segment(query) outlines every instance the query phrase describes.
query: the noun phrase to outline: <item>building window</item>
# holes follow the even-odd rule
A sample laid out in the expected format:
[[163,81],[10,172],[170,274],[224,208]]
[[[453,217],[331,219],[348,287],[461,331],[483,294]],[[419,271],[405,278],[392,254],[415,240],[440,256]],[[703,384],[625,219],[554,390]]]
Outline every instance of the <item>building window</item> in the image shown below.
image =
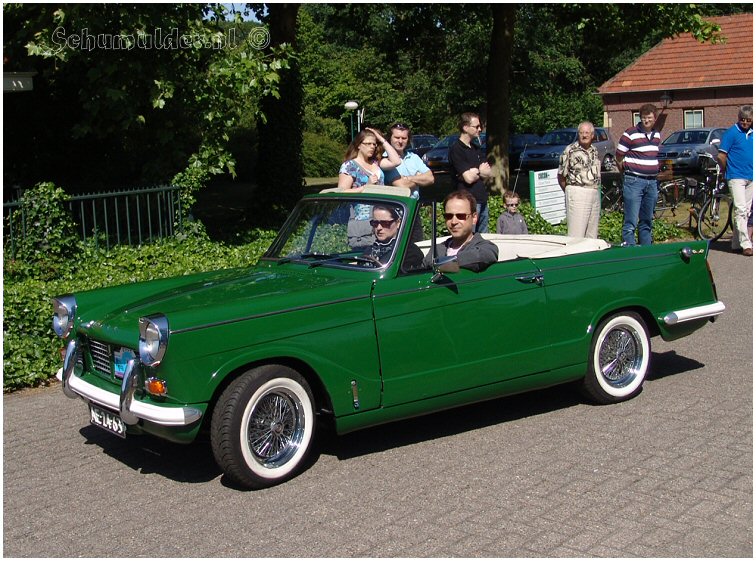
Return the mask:
[[699,128],[703,127],[703,110],[685,110],[684,113],[684,129]]
[[637,126],[640,122],[640,113],[638,112],[633,112],[632,117],[632,121],[634,126]]

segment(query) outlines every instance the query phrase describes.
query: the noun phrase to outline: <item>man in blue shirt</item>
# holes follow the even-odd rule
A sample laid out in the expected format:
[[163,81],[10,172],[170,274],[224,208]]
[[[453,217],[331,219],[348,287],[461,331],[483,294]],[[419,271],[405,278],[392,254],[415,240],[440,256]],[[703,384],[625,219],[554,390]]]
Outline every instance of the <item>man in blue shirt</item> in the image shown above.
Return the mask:
[[733,200],[733,230],[732,247],[734,251],[741,251],[744,256],[753,256],[753,248],[752,241],[749,237],[747,223],[753,200],[753,132],[752,105],[744,105],[739,109],[738,122],[726,131],[720,143],[718,157],[720,164],[725,170],[725,174]]
[[411,133],[409,127],[402,123],[396,123],[391,128],[389,141],[391,145],[397,152],[402,161],[396,168],[385,172],[385,184],[410,188],[413,198],[419,198],[419,188],[434,184],[435,179],[431,171],[417,154],[409,152],[405,152],[411,138]]

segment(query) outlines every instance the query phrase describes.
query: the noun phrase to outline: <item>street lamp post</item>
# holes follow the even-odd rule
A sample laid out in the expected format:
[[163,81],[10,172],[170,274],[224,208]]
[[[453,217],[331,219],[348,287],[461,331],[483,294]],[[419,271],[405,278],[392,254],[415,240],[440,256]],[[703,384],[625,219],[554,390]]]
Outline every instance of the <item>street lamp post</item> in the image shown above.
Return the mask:
[[346,110],[350,111],[350,127],[351,139],[354,140],[355,133],[354,130],[354,112],[358,109],[359,105],[357,101],[351,100],[346,102],[344,106]]

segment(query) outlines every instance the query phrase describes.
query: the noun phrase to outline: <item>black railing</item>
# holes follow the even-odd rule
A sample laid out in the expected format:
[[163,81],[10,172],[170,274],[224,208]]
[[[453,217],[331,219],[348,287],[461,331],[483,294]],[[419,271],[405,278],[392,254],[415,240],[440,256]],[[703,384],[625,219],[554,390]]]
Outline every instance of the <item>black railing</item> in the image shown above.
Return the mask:
[[[96,246],[104,245],[108,249],[114,245],[136,245],[173,236],[182,227],[182,217],[179,187],[173,186],[160,186],[158,187],[73,196],[65,203],[76,226],[77,233],[83,241],[93,241]],[[4,203],[3,224],[6,248],[14,254],[19,241],[25,237],[27,228],[22,195],[20,200]],[[19,218],[15,213],[21,213]]]

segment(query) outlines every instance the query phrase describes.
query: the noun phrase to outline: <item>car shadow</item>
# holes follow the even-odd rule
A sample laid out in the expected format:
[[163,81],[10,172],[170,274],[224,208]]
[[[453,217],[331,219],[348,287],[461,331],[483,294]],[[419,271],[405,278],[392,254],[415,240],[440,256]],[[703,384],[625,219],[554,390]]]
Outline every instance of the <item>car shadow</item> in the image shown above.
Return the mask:
[[[332,432],[323,434],[320,441],[320,453],[334,456],[342,460],[436,439],[460,434],[503,423],[510,422],[579,405],[596,405],[580,393],[578,383],[569,383],[548,388],[467,405],[415,418],[390,423],[339,436]],[[705,367],[702,363],[677,354],[674,350],[661,353],[652,353],[651,361],[653,370],[647,377],[647,383],[670,376],[689,372]]]
[[177,482],[196,483],[207,482],[221,475],[221,471],[215,462],[209,442],[199,440],[189,444],[181,444],[169,442],[150,435],[129,435],[124,439],[89,424],[78,431],[86,440],[86,444],[99,446],[104,453],[134,470],[144,474],[157,474]]
[[673,350],[662,353],[652,353],[651,362],[652,368],[647,377],[647,381],[659,380],[668,376],[691,372],[704,367],[705,365],[697,361],[678,354]]

